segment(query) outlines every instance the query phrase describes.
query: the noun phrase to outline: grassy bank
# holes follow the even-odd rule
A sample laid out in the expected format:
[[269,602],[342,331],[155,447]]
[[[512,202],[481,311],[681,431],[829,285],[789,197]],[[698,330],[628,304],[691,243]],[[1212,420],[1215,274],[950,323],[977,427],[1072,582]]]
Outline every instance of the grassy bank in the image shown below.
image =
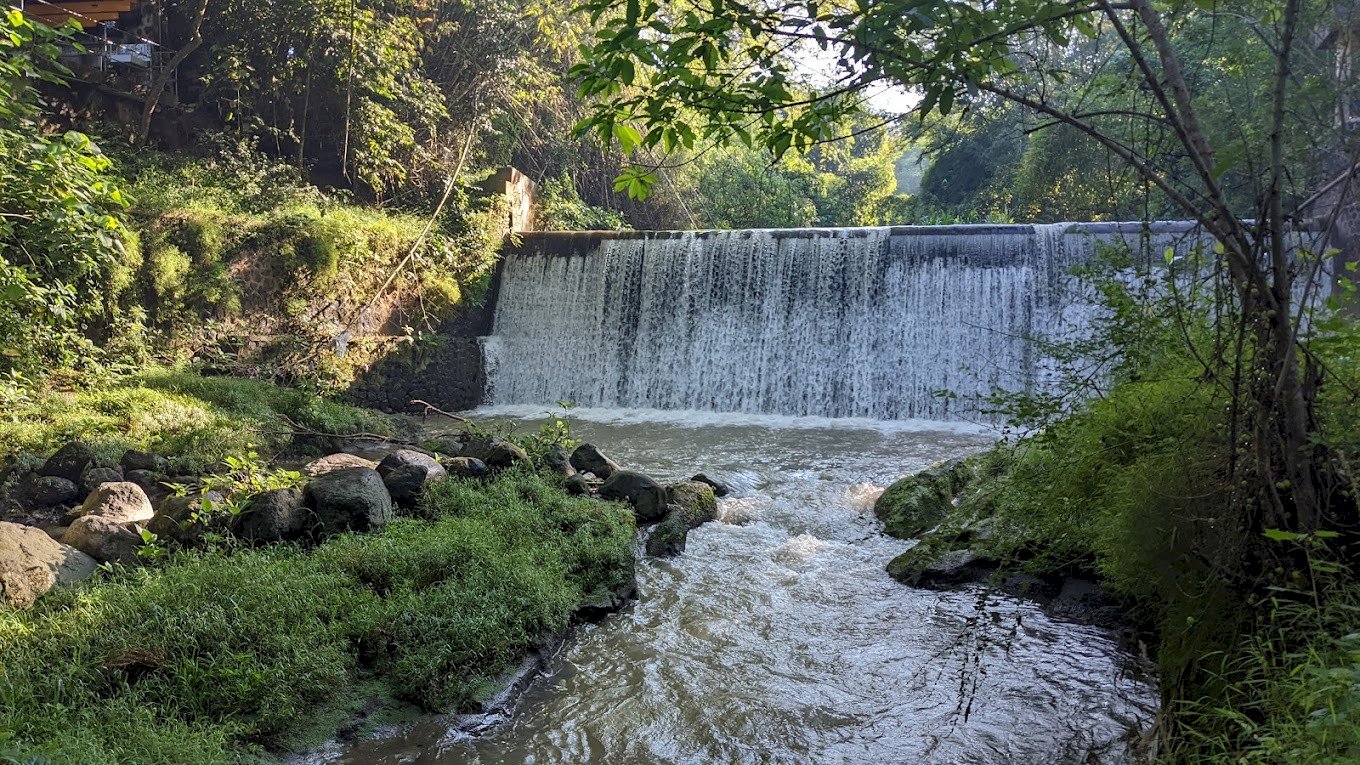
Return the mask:
[[68,440],[81,439],[113,463],[127,447],[173,455],[188,473],[227,456],[240,456],[255,448],[267,455],[290,448],[313,452],[328,446],[327,439],[295,440],[291,423],[311,431],[345,434],[363,432],[392,436],[398,422],[379,413],[334,402],[308,392],[245,379],[201,376],[191,371],[159,367],[128,376],[111,376],[101,379],[82,378],[68,390],[57,388],[11,388],[0,402],[0,459],[34,460],[39,453],[51,452]]
[[[482,483],[448,480],[433,485],[417,508],[374,535],[340,535],[312,548],[289,545],[252,549],[225,540],[205,550],[175,552],[144,568],[105,570],[78,587],[52,592],[27,611],[0,607],[0,762],[73,763],[113,762],[226,763],[268,759],[268,751],[314,743],[372,699],[384,700],[383,710],[469,710],[495,688],[495,679],[552,636],[562,634],[578,606],[596,602],[631,580],[633,519],[626,506],[566,496],[554,479],[519,469]],[[386,426],[383,416],[329,403],[306,394],[248,381],[200,378],[184,372],[158,371],[77,393],[34,393],[0,428],[11,448],[45,448],[74,432],[111,451],[131,444],[178,452],[183,460],[209,460],[261,435],[251,428],[276,428],[281,416],[339,431]]]
[[[1347,555],[1344,531],[1299,535],[1271,529],[1254,533],[1244,521],[1245,492],[1223,480],[1230,453],[1221,389],[1205,383],[1194,365],[1168,356],[1022,442],[999,447],[968,470],[971,481],[941,530],[924,538],[931,555],[964,545],[1001,563],[1003,573],[1023,571],[1051,579],[1079,575],[1097,580],[1124,605],[1160,665],[1163,697],[1156,761],[1170,763],[1345,763],[1360,761],[1360,584]],[[1354,408],[1340,395],[1319,407],[1319,435],[1346,452],[1355,441]],[[1332,370],[1347,375],[1343,359]],[[984,523],[992,533],[970,533]]]

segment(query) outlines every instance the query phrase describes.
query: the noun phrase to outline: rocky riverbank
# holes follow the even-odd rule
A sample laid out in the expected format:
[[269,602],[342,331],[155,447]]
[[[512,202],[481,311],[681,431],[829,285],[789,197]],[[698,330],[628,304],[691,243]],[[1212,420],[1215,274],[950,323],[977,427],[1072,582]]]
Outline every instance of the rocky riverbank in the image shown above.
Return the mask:
[[[619,465],[592,446],[539,437],[502,436],[472,428],[430,441],[417,441],[396,423],[255,383],[179,378],[170,397],[120,387],[89,396],[96,402],[136,400],[111,423],[68,407],[59,420],[97,423],[84,438],[59,441],[43,453],[11,452],[0,471],[0,730],[13,733],[0,743],[0,760],[222,762],[311,747],[342,729],[354,736],[407,710],[484,715],[512,703],[534,656],[550,652],[577,624],[613,613],[634,597],[634,563],[639,544],[660,556],[682,551],[689,529],[714,517],[714,487],[697,481],[668,486]],[[268,436],[281,429],[292,432],[264,458],[246,445],[227,451],[243,431]],[[317,427],[326,420],[369,424],[391,435],[336,436]],[[26,440],[52,442],[41,417],[19,424]],[[655,529],[640,543],[637,528]]]
[[1038,559],[1011,544],[1012,540],[1031,536],[1015,526],[1022,521],[1006,513],[998,494],[1010,462],[1004,446],[976,456],[944,462],[893,483],[875,500],[874,511],[890,535],[918,541],[916,545],[887,564],[887,573],[907,586],[936,590],[948,590],[970,585],[987,585],[1004,594],[1036,601],[1048,615],[1074,622],[1122,630],[1131,629],[1126,606],[1099,585],[1095,571],[1077,561],[1059,567]]

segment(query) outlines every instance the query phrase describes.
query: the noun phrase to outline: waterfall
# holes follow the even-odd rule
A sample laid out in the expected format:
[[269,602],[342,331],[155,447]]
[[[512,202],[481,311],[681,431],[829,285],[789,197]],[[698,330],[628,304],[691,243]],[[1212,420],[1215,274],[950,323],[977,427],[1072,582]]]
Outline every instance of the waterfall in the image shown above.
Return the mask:
[[1156,254],[1196,236],[1181,224],[1059,224],[700,232],[530,234],[501,264],[493,334],[483,340],[491,404],[550,404],[563,400],[579,406],[757,413],[884,420],[976,418],[976,398],[997,389],[1032,392],[1046,385],[1054,373],[1033,339],[1057,339],[1082,331],[1093,309],[1070,269],[1090,259],[1101,243],[1122,239]]

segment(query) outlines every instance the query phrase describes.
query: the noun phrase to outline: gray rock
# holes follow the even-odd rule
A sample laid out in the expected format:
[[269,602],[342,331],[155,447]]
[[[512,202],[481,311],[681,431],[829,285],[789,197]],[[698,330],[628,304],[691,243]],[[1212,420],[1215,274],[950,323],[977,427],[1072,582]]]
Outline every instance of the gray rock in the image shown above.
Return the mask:
[[695,528],[716,518],[717,504],[715,492],[709,484],[696,481],[684,481],[666,487],[667,500],[672,505],[682,509],[690,528]]
[[139,469],[125,471],[124,480],[134,483],[143,488],[144,491],[151,495],[153,491],[164,489],[161,485],[162,475],[149,470]]
[[142,522],[150,520],[155,512],[148,497],[141,487],[134,483],[125,481],[103,483],[95,489],[76,512],[78,516],[98,516],[107,518],[117,523]]
[[698,473],[689,480],[706,484],[712,488],[716,497],[724,497],[730,494],[730,489],[727,484],[721,481],[711,478],[703,473]]
[[78,442],[72,442],[63,446],[41,466],[38,472],[41,476],[59,477],[72,482],[78,482],[83,472],[94,462],[95,456],[92,450],[85,444]]
[[1050,616],[1079,623],[1110,628],[1119,628],[1126,621],[1123,609],[1118,601],[1097,583],[1077,576],[1063,582],[1061,589],[1044,610]]
[[170,461],[163,456],[141,451],[129,449],[125,451],[120,460],[120,465],[126,474],[135,471],[149,471],[155,473],[167,473],[170,468]]
[[31,475],[24,485],[23,494],[29,501],[42,506],[51,506],[63,504],[77,498],[80,492],[78,485],[74,482],[65,478],[54,476]]
[[379,474],[372,468],[357,467],[330,471],[316,477],[307,484],[304,490],[304,502],[314,517],[315,528],[324,536],[346,531],[367,531],[383,527],[393,516],[392,500]]
[[661,520],[666,514],[667,499],[665,490],[659,483],[647,476],[633,471],[619,470],[610,475],[599,489],[599,496],[604,499],[619,500],[626,500],[633,506],[635,515],[640,523],[653,523]]
[[952,550],[939,556],[923,567],[916,586],[927,589],[943,589],[986,580],[996,569],[995,562],[973,550]]
[[481,460],[473,457],[459,456],[444,459],[443,464],[448,473],[456,477],[466,479],[473,478],[481,478],[489,475],[491,469]]
[[541,460],[543,468],[552,473],[566,477],[574,475],[576,471],[570,463],[570,456],[563,445],[554,442]]
[[65,534],[68,530],[70,526],[62,525],[57,525],[53,526],[47,526],[42,529],[50,538],[56,541],[61,542]]
[[579,496],[588,495],[591,490],[591,486],[588,480],[582,474],[576,474],[567,478],[564,485],[565,490],[569,495]]
[[606,480],[621,469],[619,465],[607,457],[595,446],[587,442],[577,447],[572,453],[569,459],[570,465],[578,471],[592,473],[597,477]]
[[62,542],[85,553],[99,562],[133,564],[137,563],[137,552],[143,543],[139,534],[106,517],[89,515],[80,518],[73,522],[64,537]]
[[523,449],[504,438],[497,436],[476,437],[466,443],[460,456],[472,457],[480,460],[493,470],[505,469],[520,464],[528,463],[531,459]]
[[334,471],[358,468],[367,468],[372,469],[377,467],[377,463],[352,454],[342,453],[335,453],[314,460],[303,467],[302,472],[305,476],[314,477],[320,476]]
[[423,452],[410,449],[399,449],[385,456],[378,464],[376,468],[379,474],[385,478],[392,472],[402,467],[409,466],[416,466],[423,467],[429,470],[438,470],[442,473],[442,468],[435,458]]
[[270,543],[297,539],[305,535],[308,519],[302,491],[295,489],[278,489],[258,494],[250,499],[248,507],[235,518],[231,530],[236,536],[249,541],[260,543]]
[[430,483],[447,477],[446,469],[432,460],[427,463],[408,463],[389,471],[383,478],[384,482],[393,501],[402,506],[411,506],[418,502],[425,488]]
[[80,487],[87,496],[105,483],[111,483],[123,481],[124,477],[121,470],[113,468],[91,466],[83,473],[80,480]]
[[210,530],[222,530],[226,524],[223,504],[226,498],[218,492],[210,491],[204,493],[170,497],[164,500],[147,525],[148,530],[160,537],[172,539],[184,545],[195,545],[202,542],[205,534]]
[[72,583],[90,576],[96,570],[97,562],[83,552],[54,540],[39,528],[0,521],[0,604],[21,608],[29,606],[39,597],[55,587]]
[[646,547],[647,554],[652,557],[671,557],[684,552],[690,527],[684,511],[676,506],[671,506],[662,521],[653,528],[647,538]]

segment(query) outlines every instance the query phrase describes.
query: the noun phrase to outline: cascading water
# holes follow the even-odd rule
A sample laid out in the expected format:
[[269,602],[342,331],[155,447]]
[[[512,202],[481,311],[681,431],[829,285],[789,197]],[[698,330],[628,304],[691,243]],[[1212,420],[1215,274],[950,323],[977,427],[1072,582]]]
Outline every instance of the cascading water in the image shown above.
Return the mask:
[[1090,310],[1069,270],[1090,259],[1100,243],[1123,239],[1157,254],[1194,236],[1185,225],[1161,224],[1151,229],[1129,224],[1056,224],[714,232],[533,235],[503,263],[493,335],[485,340],[490,402],[499,405],[568,401],[581,406],[718,411],[886,420],[966,417],[967,402],[996,390],[1032,391],[1051,375],[1032,339],[1065,338],[1085,326]]

